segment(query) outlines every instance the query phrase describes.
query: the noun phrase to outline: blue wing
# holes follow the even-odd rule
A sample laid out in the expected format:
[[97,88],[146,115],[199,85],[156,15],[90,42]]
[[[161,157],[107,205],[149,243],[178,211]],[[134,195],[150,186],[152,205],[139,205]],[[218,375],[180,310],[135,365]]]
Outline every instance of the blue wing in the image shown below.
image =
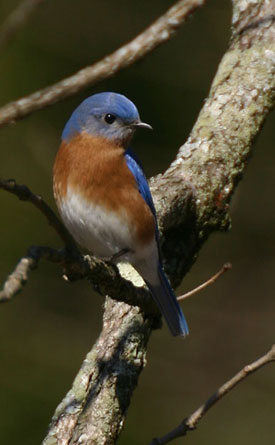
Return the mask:
[[[128,167],[134,176],[140,193],[145,201],[148,205],[156,220],[156,212],[153,201],[149,186],[141,164],[134,153],[129,149],[125,153],[125,159]],[[157,221],[156,224],[157,226]]]
[[[188,335],[188,327],[183,313],[178,303],[172,288],[163,270],[161,258],[159,255],[158,273],[159,279],[159,284],[153,286],[148,282],[146,282],[159,308],[166,320],[172,334],[177,335],[184,336]],[[125,159],[128,167],[134,176],[140,193],[147,204],[155,218],[156,230],[156,239],[159,251],[159,235],[156,216],[156,212],[149,186],[142,167],[140,163],[133,152],[128,149],[125,153]]]
[[[155,219],[155,233],[158,249],[160,253],[159,238],[159,233],[157,221],[156,212],[149,186],[142,165],[136,156],[132,151],[132,150],[128,148],[124,155],[128,167],[134,176],[140,193],[143,198],[148,205]],[[160,263],[162,263],[161,256],[159,259]]]

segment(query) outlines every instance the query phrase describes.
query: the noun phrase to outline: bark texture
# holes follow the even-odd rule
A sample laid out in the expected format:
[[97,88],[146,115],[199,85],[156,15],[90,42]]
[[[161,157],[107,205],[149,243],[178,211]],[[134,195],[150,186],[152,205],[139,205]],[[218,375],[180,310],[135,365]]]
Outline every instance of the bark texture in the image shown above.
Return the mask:
[[118,303],[106,297],[102,332],[93,348],[86,357],[70,391],[58,407],[52,420],[50,431],[43,444],[113,444],[121,431],[131,395],[137,384],[138,377],[146,362],[146,347],[151,331],[151,319],[145,319],[138,308],[134,308],[124,303]]

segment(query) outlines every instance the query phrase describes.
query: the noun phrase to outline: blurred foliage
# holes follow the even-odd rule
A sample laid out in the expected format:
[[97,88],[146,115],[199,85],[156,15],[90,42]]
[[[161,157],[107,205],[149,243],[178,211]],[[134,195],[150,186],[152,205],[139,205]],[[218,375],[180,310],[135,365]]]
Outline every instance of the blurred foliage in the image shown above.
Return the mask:
[[[230,233],[212,235],[179,292],[190,289],[206,279],[226,261],[231,260],[234,268],[215,285],[183,304],[191,333],[185,342],[170,336],[166,327],[154,333],[149,346],[148,363],[133,399],[125,429],[119,441],[120,445],[149,443],[152,437],[164,434],[199,405],[221,384],[244,365],[265,352],[274,341],[274,317],[275,309],[273,276],[275,264],[275,239],[274,230],[275,208],[273,193],[275,185],[274,118],[270,117],[255,145],[256,151],[234,198],[231,209],[233,227]],[[228,44],[231,12],[229,1],[212,0],[191,19],[171,41],[134,66],[76,96],[33,115],[15,125],[0,129],[1,176],[26,184],[54,206],[51,185],[51,170],[61,131],[72,110],[85,97],[98,91],[111,90],[123,93],[136,103],[144,120],[153,125],[155,132],[138,135],[134,144],[149,176],[165,170],[188,135],[205,98],[221,57]],[[51,264],[41,263],[39,269],[33,272],[24,291],[10,303],[0,307],[0,360],[1,422],[0,443],[33,445],[41,442],[55,408],[68,389],[86,353],[90,349],[100,330],[102,313],[102,298],[92,292],[88,282],[68,284],[61,279],[61,271]],[[106,2],[82,0],[45,1],[25,27],[1,53],[0,66],[1,77],[0,100],[2,104],[59,80],[96,61],[133,37],[167,9],[171,3],[163,0]],[[273,443],[275,434],[274,413],[275,380],[272,365],[251,377],[209,412],[196,431],[186,437],[183,443],[201,445],[207,443],[214,445]],[[60,247],[60,241],[39,213],[28,204],[1,191],[1,231],[0,277],[2,282],[31,243]],[[3,0],[0,4],[0,21],[5,18],[19,2],[14,0]]]

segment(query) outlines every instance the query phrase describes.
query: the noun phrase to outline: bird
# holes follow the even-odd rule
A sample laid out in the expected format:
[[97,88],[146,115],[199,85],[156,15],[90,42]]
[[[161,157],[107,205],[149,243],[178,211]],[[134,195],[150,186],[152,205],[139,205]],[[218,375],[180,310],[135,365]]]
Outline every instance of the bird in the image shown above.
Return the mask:
[[122,94],[111,92],[101,92],[86,98],[73,112],[65,126],[61,138],[61,144],[55,158],[53,170],[53,190],[58,209],[64,224],[80,247],[92,254],[103,259],[109,258],[113,263],[126,262],[130,263],[142,277],[159,309],[166,321],[172,335],[184,337],[188,334],[188,326],[170,283],[164,271],[161,256],[157,218],[152,196],[142,165],[130,147],[130,143],[136,130],[141,128],[152,129],[150,125],[141,121],[139,113],[134,103]]

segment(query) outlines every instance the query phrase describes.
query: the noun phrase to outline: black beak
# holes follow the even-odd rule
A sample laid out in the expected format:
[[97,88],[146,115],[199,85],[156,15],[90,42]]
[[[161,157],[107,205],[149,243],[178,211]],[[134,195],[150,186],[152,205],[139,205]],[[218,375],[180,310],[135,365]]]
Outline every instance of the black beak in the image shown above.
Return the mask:
[[153,130],[152,126],[148,124],[141,121],[136,121],[138,122],[134,122],[131,126],[135,127],[136,128],[143,128],[151,130]]

